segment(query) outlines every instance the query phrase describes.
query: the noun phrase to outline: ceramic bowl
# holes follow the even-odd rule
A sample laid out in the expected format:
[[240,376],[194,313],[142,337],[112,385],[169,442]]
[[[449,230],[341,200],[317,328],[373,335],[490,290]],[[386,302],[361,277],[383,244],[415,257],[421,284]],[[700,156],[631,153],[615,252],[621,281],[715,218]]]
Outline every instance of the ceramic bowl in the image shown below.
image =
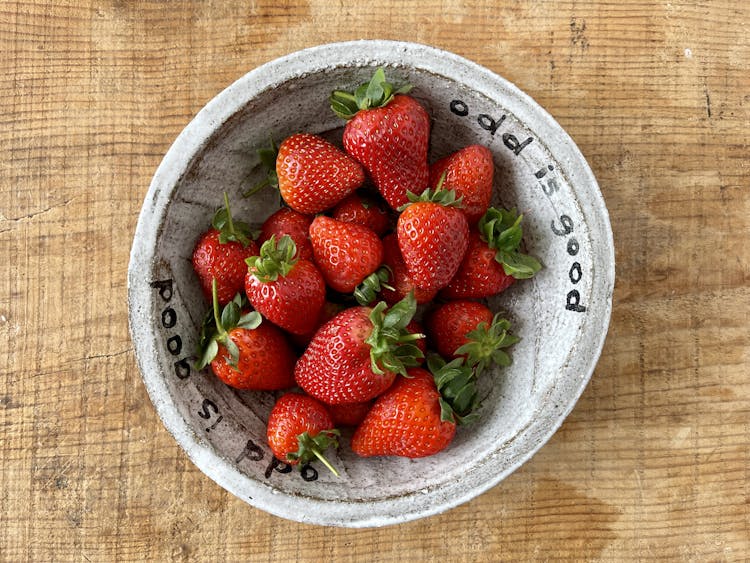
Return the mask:
[[[154,175],[139,218],[131,254],[128,278],[130,328],[142,377],[158,415],[194,464],[222,487],[254,506],[284,518],[315,524],[360,527],[394,524],[432,515],[469,500],[499,483],[540,449],[568,415],[589,380],[602,347],[609,322],[614,281],[613,241],[607,211],[593,174],[573,141],[549,114],[516,87],[489,70],[456,55],[423,45],[386,41],[359,41],[319,46],[291,54],[249,72],[210,101],[175,140]],[[515,285],[489,302],[492,309],[505,311],[521,341],[512,348],[513,366],[483,375],[481,419],[473,426],[459,429],[453,444],[436,456],[414,460],[399,458],[358,458],[345,447],[331,457],[341,474],[339,478],[314,465],[300,472],[275,461],[265,442],[265,422],[278,393],[237,392],[218,381],[207,369],[199,373],[193,366],[198,330],[207,307],[191,268],[191,249],[227,190],[236,216],[258,225],[279,206],[278,194],[269,189],[248,200],[240,197],[241,186],[259,180],[263,173],[255,151],[272,137],[278,140],[299,131],[338,136],[343,124],[330,110],[326,99],[333,88],[349,89],[367,80],[379,66],[393,82],[409,81],[432,118],[430,161],[466,145],[479,142],[492,150],[496,167],[495,205],[514,206],[523,212],[526,251],[538,257],[545,267],[535,278]]]

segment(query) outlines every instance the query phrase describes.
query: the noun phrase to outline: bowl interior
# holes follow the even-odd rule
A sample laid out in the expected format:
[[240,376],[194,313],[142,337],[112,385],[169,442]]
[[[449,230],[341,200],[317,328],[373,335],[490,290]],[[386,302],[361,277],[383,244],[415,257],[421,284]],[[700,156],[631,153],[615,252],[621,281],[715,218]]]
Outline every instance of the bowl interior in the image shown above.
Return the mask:
[[[130,270],[131,327],[145,381],[158,412],[197,465],[231,492],[275,514],[308,522],[360,526],[403,521],[451,507],[489,488],[533,454],[557,428],[584,388],[599,353],[609,319],[613,274],[611,232],[595,180],[572,142],[545,112],[511,85],[480,67],[437,51],[408,45],[401,50],[381,41],[382,50],[368,50],[370,58],[358,58],[360,43],[336,50],[318,50],[256,70],[216,98],[183,132],[155,177],[139,223]],[[435,456],[419,460],[395,458],[358,459],[345,445],[331,460],[343,475],[338,479],[317,465],[300,472],[274,461],[265,441],[265,421],[278,393],[239,392],[222,384],[207,370],[197,373],[192,364],[199,328],[208,307],[191,268],[191,250],[227,191],[236,216],[257,226],[280,205],[278,194],[268,189],[247,200],[239,196],[243,187],[260,180],[263,174],[255,149],[298,131],[323,134],[340,145],[342,122],[330,111],[327,100],[332,88],[350,89],[369,78],[377,66],[384,66],[390,80],[414,84],[413,93],[432,115],[431,161],[474,142],[491,148],[496,166],[494,205],[519,208],[524,214],[524,239],[528,252],[538,257],[545,267],[534,279],[518,283],[488,303],[495,311],[504,311],[522,340],[512,348],[513,366],[484,374],[481,384],[483,403],[479,423],[459,430],[449,449]]]

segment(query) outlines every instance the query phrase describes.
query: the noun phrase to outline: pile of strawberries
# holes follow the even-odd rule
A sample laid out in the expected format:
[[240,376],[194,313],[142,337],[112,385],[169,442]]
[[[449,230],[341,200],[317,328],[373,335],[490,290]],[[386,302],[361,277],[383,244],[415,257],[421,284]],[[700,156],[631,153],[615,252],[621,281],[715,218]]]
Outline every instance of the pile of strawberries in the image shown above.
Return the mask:
[[379,69],[370,81],[353,92],[333,91],[330,100],[333,111],[347,121],[343,134],[343,150],[320,136],[300,132],[259,154],[269,170],[268,179],[255,188],[275,184],[285,205],[264,222],[255,241],[249,225],[232,218],[228,198],[194,248],[193,264],[207,299],[214,305],[201,330],[198,369],[209,365],[218,378],[237,389],[284,390],[271,412],[267,430],[268,445],[281,462],[304,465],[317,458],[336,473],[323,455],[327,447],[339,447],[340,427],[354,427],[349,446],[359,456],[393,455],[414,458],[435,454],[450,444],[458,425],[473,421],[478,403],[476,380],[489,364],[509,365],[510,359],[504,349],[516,342],[508,321],[494,314],[481,300],[504,290],[516,280],[532,277],[540,268],[539,262],[521,252],[521,217],[513,210],[491,208],[494,164],[488,148],[472,144],[429,165],[430,119],[425,109],[408,92],[408,87],[395,88]]

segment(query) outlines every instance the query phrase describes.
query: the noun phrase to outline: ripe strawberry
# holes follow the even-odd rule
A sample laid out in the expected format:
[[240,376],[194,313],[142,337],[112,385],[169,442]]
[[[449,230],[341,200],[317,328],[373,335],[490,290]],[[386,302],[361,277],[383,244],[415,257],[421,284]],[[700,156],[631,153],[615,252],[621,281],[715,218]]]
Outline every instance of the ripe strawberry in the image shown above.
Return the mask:
[[439,290],[447,285],[458,269],[468,245],[469,229],[465,215],[456,207],[455,192],[441,189],[434,191],[428,189],[419,196],[409,195],[412,202],[405,207],[398,219],[397,232],[399,247],[409,275],[416,285],[423,290]]
[[430,186],[436,187],[443,177],[442,185],[444,189],[454,190],[457,197],[461,199],[463,206],[463,211],[470,225],[474,225],[484,215],[490,204],[493,186],[494,165],[491,152],[486,147],[479,145],[470,145],[439,160],[430,166]]
[[344,293],[352,293],[365,278],[376,270],[382,261],[382,243],[376,234],[368,228],[358,224],[342,222],[322,215],[316,217],[311,224],[309,232],[316,263],[320,269],[327,284],[335,290]]
[[430,120],[426,110],[412,97],[405,94],[411,89],[408,85],[394,90],[394,86],[386,81],[383,69],[378,69],[369,83],[361,85],[354,93],[335,91],[331,94],[330,101],[334,113],[347,121],[343,135],[344,149],[362,164],[386,201],[395,210],[407,202],[407,190],[420,194],[427,186],[429,175],[427,156],[430,128]]
[[473,412],[477,406],[477,394],[472,370],[458,359],[448,364],[436,357],[428,359],[428,365],[433,373],[421,368],[413,368],[408,371],[408,377],[399,378],[390,389],[377,398],[373,406],[352,437],[351,448],[357,454],[363,457],[392,455],[413,458],[425,457],[440,452],[448,446],[454,437],[457,424],[467,424],[475,418]]
[[267,441],[276,458],[291,465],[305,465],[317,458],[337,477],[338,473],[322,453],[331,446],[338,447],[339,430],[334,429],[333,421],[325,406],[314,398],[291,391],[280,397],[272,408],[267,425]]
[[325,405],[332,418],[336,426],[346,426],[355,427],[359,425],[372,407],[373,400],[357,403],[349,403],[334,405]]
[[386,311],[386,304],[381,302],[373,308],[365,307],[354,307],[344,310],[320,328],[295,366],[295,380],[304,391],[328,404],[365,402],[380,394],[391,385],[398,373],[404,374],[407,368],[417,365],[417,360],[422,354],[413,343],[423,336],[409,333],[407,327],[416,310],[416,302],[411,295]]
[[277,390],[294,386],[293,373],[295,356],[289,344],[281,331],[270,323],[264,323],[260,314],[256,311],[249,312],[243,308],[244,304],[239,294],[227,304],[220,313],[216,286],[214,282],[213,287],[213,311],[204,322],[199,344],[199,359],[195,366],[199,370],[210,364],[215,375],[226,384],[239,389],[252,390]]
[[354,193],[343,200],[335,207],[332,213],[333,218],[340,221],[360,224],[369,228],[381,237],[388,229],[390,222],[390,218],[388,212],[383,204],[371,197],[357,193]]
[[192,263],[205,297],[210,302],[212,298],[212,280],[216,279],[219,304],[223,306],[230,301],[243,289],[246,267],[244,260],[257,253],[257,246],[250,236],[250,229],[247,224],[239,221],[233,221],[226,192],[224,195],[225,205],[216,212],[212,220],[212,227],[199,238],[193,250]]
[[397,235],[393,233],[383,238],[382,242],[384,251],[383,256],[383,263],[390,271],[389,277],[385,280],[387,285],[380,293],[381,297],[391,306],[412,292],[418,304],[429,303],[436,295],[438,290],[430,289],[426,290],[417,287],[407,270],[399,247]]
[[500,314],[495,314],[485,305],[474,301],[460,300],[446,303],[435,309],[429,316],[426,323],[428,335],[432,344],[440,355],[446,358],[464,358],[467,365],[474,367],[478,376],[491,362],[503,366],[508,366],[511,362],[509,355],[501,349],[516,343],[519,339],[509,333],[510,322],[501,318]]
[[298,258],[312,261],[314,260],[312,248],[309,238],[309,227],[312,221],[312,216],[305,215],[287,207],[282,207],[266,219],[266,221],[262,224],[260,234],[258,238],[258,244],[262,244],[274,235],[277,241],[285,235],[289,235],[296,245]]
[[281,196],[289,207],[303,214],[315,214],[331,208],[359,187],[364,182],[364,171],[358,162],[326,140],[319,136],[300,132],[287,138],[280,145],[276,162],[276,175]]
[[306,334],[316,327],[325,298],[325,283],[322,275],[313,263],[303,259],[295,258],[296,246],[289,236],[285,235],[277,242],[274,236],[262,244],[259,255],[247,259],[247,273],[245,281],[245,289],[248,299],[257,310],[273,323],[294,334]]
[[341,304],[329,301],[325,301],[322,307],[315,327],[310,331],[304,334],[289,334],[291,342],[301,348],[305,348],[318,330],[322,326],[345,308],[345,306]]
[[541,269],[540,263],[533,257],[523,254],[519,250],[522,237],[521,216],[514,210],[497,209],[491,207],[478,223],[478,231],[473,231],[470,237],[469,248],[456,274],[442,291],[441,296],[449,299],[478,298],[487,297],[502,292],[517,279],[528,279]]

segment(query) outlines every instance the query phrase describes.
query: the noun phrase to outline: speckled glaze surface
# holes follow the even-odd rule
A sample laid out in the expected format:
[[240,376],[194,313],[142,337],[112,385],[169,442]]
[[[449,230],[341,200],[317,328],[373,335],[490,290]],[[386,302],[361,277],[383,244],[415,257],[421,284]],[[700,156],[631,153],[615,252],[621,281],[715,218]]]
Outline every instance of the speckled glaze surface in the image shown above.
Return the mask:
[[[224,488],[254,506],[288,519],[324,525],[363,527],[395,524],[435,514],[467,501],[494,486],[532,456],[549,439],[573,407],[590,378],[604,342],[610,316],[614,277],[614,250],[608,214],[595,179],[580,151],[553,118],[515,86],[488,70],[458,56],[423,45],[383,41],[359,41],[315,47],[275,60],[246,74],[207,104],[175,141],[153,177],[137,224],[128,273],[130,328],[142,377],[159,416],[195,465]],[[278,195],[269,189],[248,200],[240,198],[241,187],[258,180],[263,174],[255,150],[272,136],[278,140],[299,130],[338,138],[342,124],[329,109],[326,99],[333,88],[349,88],[366,80],[381,65],[393,82],[409,81],[433,119],[430,154],[431,161],[472,142],[486,145],[493,152],[496,168],[494,204],[514,206],[523,212],[526,250],[540,259],[545,268],[532,280],[519,283],[489,302],[492,309],[505,311],[522,341],[513,347],[513,366],[483,376],[481,420],[474,426],[460,429],[451,447],[436,456],[418,460],[394,458],[357,459],[345,446],[331,460],[341,472],[340,479],[313,467],[300,472],[274,462],[265,440],[265,421],[278,393],[235,392],[206,371],[197,372],[192,365],[198,330],[207,308],[189,262],[193,246],[227,190],[236,216],[258,225],[278,207]]]

